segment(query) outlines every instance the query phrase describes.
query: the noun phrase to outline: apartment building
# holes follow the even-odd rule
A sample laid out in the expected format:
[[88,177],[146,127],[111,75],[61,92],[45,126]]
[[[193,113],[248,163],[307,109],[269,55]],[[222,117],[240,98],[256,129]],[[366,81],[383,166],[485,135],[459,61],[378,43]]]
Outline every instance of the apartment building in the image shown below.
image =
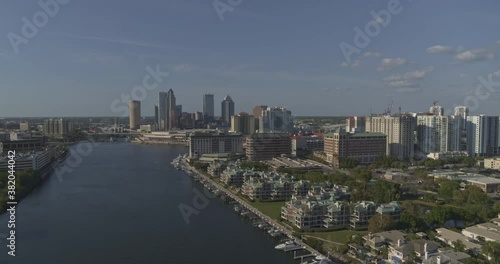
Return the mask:
[[275,157],[285,154],[286,155],[291,155],[291,138],[288,134],[284,133],[255,133],[246,138],[246,155],[248,160],[254,161],[271,160]]
[[199,157],[204,154],[212,154],[225,153],[232,154],[243,153],[243,144],[244,138],[242,134],[238,133],[210,132],[195,132],[190,134],[188,139],[189,143],[189,158],[195,158]]

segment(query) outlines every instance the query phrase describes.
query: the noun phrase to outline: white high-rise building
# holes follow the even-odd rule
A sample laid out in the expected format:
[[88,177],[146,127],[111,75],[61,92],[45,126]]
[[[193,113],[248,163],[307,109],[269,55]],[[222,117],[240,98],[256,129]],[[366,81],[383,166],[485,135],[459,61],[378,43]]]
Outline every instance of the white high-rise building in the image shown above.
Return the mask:
[[434,105],[435,106],[431,106],[429,112],[434,115],[440,116],[444,115],[444,108],[442,106],[438,106]]
[[418,151],[424,154],[444,152],[459,151],[460,149],[460,134],[459,125],[460,119],[453,116],[432,115],[428,114],[429,115],[419,115],[417,118],[417,147]]
[[259,133],[276,132],[283,132],[287,133],[289,132],[293,132],[293,118],[290,110],[288,110],[284,107],[268,107],[267,109],[262,111],[262,115],[259,121],[260,122],[259,127]]
[[469,114],[468,108],[465,106],[458,106],[454,108],[454,116],[458,117],[461,119],[461,123],[460,124],[461,130],[466,130],[466,126],[467,118]]
[[477,116],[467,116],[467,151],[470,156],[494,156],[500,154],[500,120],[498,116],[490,116],[481,115]]
[[387,155],[393,156],[402,159],[410,159],[414,157],[414,151],[416,120],[415,116],[408,114],[402,114],[404,115],[390,116],[386,115],[382,116],[374,116],[366,117],[366,132],[378,132],[387,135],[387,147],[386,151]]

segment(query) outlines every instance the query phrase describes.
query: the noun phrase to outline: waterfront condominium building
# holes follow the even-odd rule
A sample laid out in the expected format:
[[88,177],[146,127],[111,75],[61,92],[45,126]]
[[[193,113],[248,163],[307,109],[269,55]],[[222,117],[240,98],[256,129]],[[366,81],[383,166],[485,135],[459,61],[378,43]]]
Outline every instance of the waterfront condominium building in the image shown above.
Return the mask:
[[288,110],[284,107],[268,107],[267,109],[262,111],[262,115],[259,121],[260,121],[259,128],[259,132],[263,133],[272,132],[280,132],[289,133],[293,132],[293,118],[290,110]]
[[365,132],[366,122],[366,118],[364,117],[355,116],[347,118],[347,131],[350,132]]
[[385,134],[374,132],[366,132],[350,133],[346,132],[344,128],[338,127],[331,133],[324,135],[324,151],[328,162],[332,164],[333,166],[338,168],[344,159],[350,158],[355,159],[362,165],[368,165],[376,161],[380,157],[386,155],[386,140],[387,136]]
[[247,114],[249,113],[242,112],[238,114],[231,117],[231,131],[234,132],[241,133],[245,135],[249,135],[253,133],[255,133],[255,120],[254,116],[250,115]]
[[460,118],[453,116],[434,115],[431,113],[417,116],[417,149],[419,154],[440,153],[458,151],[460,151],[460,137],[461,133],[460,128]]
[[131,130],[134,130],[139,129],[140,124],[141,120],[141,102],[139,101],[134,100],[129,102],[129,126]]
[[175,111],[176,107],[176,99],[174,93],[172,89],[167,92],[159,92],[159,99],[158,106],[159,118],[158,123],[160,131],[168,131],[172,129],[177,127],[178,116]]
[[242,134],[238,133],[210,132],[195,132],[190,134],[188,139],[189,143],[189,155],[191,158],[195,158],[199,157],[204,154],[232,154],[243,153],[243,146],[244,138]]
[[231,118],[234,114],[234,103],[232,99],[228,94],[223,100],[221,103],[221,115],[223,122],[227,123],[228,125],[231,121]]
[[387,142],[386,151],[387,155],[393,156],[402,159],[409,159],[413,158],[414,154],[415,133],[414,133],[416,126],[416,117],[410,114],[400,114],[402,115],[391,116],[387,115],[366,117],[366,132],[378,132],[387,135]]
[[72,125],[71,123],[64,119],[47,119],[45,120],[44,121],[44,134],[50,137],[55,138],[61,139],[65,137],[72,129]]
[[246,138],[246,153],[247,159],[253,161],[270,160],[283,154],[287,155],[291,155],[291,137],[286,133],[255,133]]
[[204,94],[203,97],[203,108],[204,122],[206,123],[210,123],[214,121],[214,95],[212,94]]
[[498,116],[490,116],[481,115],[477,116],[467,116],[467,150],[469,155],[473,157],[478,156],[494,156],[500,154],[500,130],[499,123],[500,121]]

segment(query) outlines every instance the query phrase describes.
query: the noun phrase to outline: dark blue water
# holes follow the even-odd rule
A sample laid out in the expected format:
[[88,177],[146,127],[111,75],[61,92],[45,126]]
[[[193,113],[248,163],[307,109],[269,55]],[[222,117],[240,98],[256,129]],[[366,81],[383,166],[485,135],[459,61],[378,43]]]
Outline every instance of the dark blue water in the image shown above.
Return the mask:
[[[16,257],[8,257],[5,238],[0,244],[0,262],[20,264],[95,264],[204,263],[293,263],[293,256],[273,249],[277,243],[232,212],[232,208],[216,198],[209,200],[208,206],[190,217],[190,224],[186,223],[179,210],[179,204],[193,205],[194,187],[203,192],[203,187],[170,165],[170,161],[187,150],[181,146],[148,146],[123,143],[105,143],[94,147],[91,155],[84,157],[81,163],[70,173],[63,174],[62,181],[53,175],[17,206],[17,240]],[[7,228],[7,214],[0,216],[0,233],[4,233]]]

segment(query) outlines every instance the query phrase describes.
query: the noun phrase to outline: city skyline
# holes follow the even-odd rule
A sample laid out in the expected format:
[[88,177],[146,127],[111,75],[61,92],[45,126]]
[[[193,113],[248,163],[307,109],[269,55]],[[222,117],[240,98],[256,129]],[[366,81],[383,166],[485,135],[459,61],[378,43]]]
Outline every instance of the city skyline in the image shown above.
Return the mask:
[[[173,88],[183,100],[183,108],[189,112],[199,111],[199,94],[213,93],[219,101],[227,93],[239,104],[235,112],[249,111],[254,104],[284,105],[299,116],[366,115],[371,112],[382,112],[394,97],[395,107],[402,106],[403,111],[417,111],[419,105],[437,100],[447,109],[464,104],[468,96],[474,95],[482,80],[499,79],[500,69],[497,57],[500,42],[498,37],[500,18],[494,11],[500,5],[494,1],[486,1],[479,5],[469,1],[444,1],[432,4],[401,1],[400,12],[386,19],[372,16],[387,8],[387,3],[308,3],[300,2],[282,3],[246,2],[225,15],[222,22],[211,3],[199,1],[170,1],[148,10],[149,15],[133,21],[128,18],[138,10],[133,1],[109,2],[88,1],[61,6],[59,13],[26,44],[21,44],[16,55],[8,38],[0,42],[0,67],[5,75],[2,87],[10,96],[0,98],[0,117],[59,116],[62,108],[66,116],[117,116],[110,106],[116,100],[125,107],[131,98],[122,101],[122,95],[131,95],[134,87],[141,84],[148,67],[171,73],[154,90],[148,91],[142,105],[153,105],[157,92]],[[20,34],[23,16],[30,17],[41,8],[35,2],[7,2],[0,12],[4,22],[0,26],[2,32]],[[340,47],[342,43],[353,45],[357,27],[362,29],[372,21],[380,23],[380,34],[370,38],[370,43],[351,56],[348,63]],[[479,105],[470,114],[497,114],[496,106],[500,98],[498,90],[490,92],[488,86],[480,91]],[[153,24],[175,24],[188,29],[184,31],[166,28],[163,35],[146,29]],[[45,91],[34,99],[25,96],[41,90]],[[91,22],[81,18],[91,13],[97,14]],[[152,107],[144,109],[144,115],[154,115]],[[360,102],[359,107],[349,110],[350,102]],[[124,11],[120,13],[115,7],[118,2]],[[21,103],[30,107],[16,108]]]

